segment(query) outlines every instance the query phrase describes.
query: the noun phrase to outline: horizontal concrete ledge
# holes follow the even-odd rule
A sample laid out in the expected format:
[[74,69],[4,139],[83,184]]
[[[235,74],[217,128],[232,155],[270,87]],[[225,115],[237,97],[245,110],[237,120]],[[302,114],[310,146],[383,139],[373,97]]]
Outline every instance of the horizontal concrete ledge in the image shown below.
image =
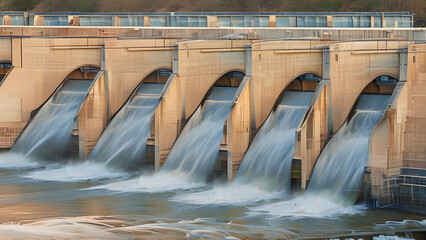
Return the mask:
[[302,53],[320,53],[324,51],[321,49],[317,50],[278,50],[273,52],[276,54],[285,54]]
[[353,55],[357,55],[372,54],[387,54],[398,53],[401,51],[397,50],[379,50],[365,51],[359,50],[361,51],[351,51],[352,56]]
[[136,48],[132,47],[134,48],[127,48],[128,51],[170,51],[176,49],[173,47],[144,47]]
[[51,47],[52,50],[60,50],[77,49],[100,49],[103,47],[101,46],[58,46],[54,47]]
[[244,52],[245,50],[245,48],[229,48],[227,49],[203,49],[199,51],[202,53],[207,53],[224,52]]

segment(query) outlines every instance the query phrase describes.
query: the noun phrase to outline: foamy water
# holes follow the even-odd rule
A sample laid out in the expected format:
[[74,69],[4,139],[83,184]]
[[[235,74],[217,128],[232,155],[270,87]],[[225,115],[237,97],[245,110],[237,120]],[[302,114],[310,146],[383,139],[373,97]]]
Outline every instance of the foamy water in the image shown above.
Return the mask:
[[188,176],[178,170],[173,172],[165,171],[160,172],[149,175],[143,175],[138,178],[122,181],[112,183],[91,188],[89,189],[104,189],[112,191],[127,192],[166,192],[180,190],[184,190],[204,187],[206,184],[202,182],[194,182],[188,179]]
[[108,240],[111,239],[120,239],[119,236],[104,230],[113,226],[94,217],[77,217],[75,218],[50,219],[31,222],[32,221],[25,222],[0,224],[0,234],[2,239],[38,239],[42,240],[49,239],[102,239]]
[[39,163],[35,162],[21,154],[17,153],[7,152],[9,153],[4,153],[0,154],[0,168],[10,168],[14,169],[25,168],[32,168],[40,166]]
[[50,219],[35,221],[29,221],[17,223],[10,223],[0,224],[0,233],[3,239],[69,239],[103,239],[107,240],[112,239],[140,239],[225,239],[229,240],[242,239],[252,239],[260,237],[278,239],[291,239],[296,237],[297,235],[288,231],[269,228],[267,232],[263,233],[262,227],[253,226],[248,228],[244,225],[228,222],[222,223],[218,222],[213,218],[198,218],[191,220],[175,221],[171,222],[155,221],[150,223],[134,224],[118,218],[93,216],[87,217],[82,216],[81,217]]
[[177,195],[171,199],[178,202],[183,202],[193,204],[204,205],[208,204],[225,205],[246,205],[262,201],[286,197],[286,194],[281,192],[271,191],[265,191],[258,187],[251,185],[247,185],[235,183],[232,183],[221,186],[216,186],[210,190],[186,194],[182,195]]
[[85,162],[83,163],[71,164],[61,168],[53,169],[49,169],[32,172],[25,176],[25,177],[34,179],[52,181],[61,181],[65,182],[80,181],[94,180],[99,179],[111,178],[115,178],[122,177],[127,175],[126,173],[118,172],[112,172],[105,168],[103,164],[95,162]]
[[362,214],[366,208],[362,206],[358,206],[346,205],[342,202],[338,203],[323,196],[311,194],[305,194],[291,200],[269,204],[253,208],[254,214],[265,214],[270,215],[276,217],[311,217],[316,218],[333,217],[343,215],[347,215]]

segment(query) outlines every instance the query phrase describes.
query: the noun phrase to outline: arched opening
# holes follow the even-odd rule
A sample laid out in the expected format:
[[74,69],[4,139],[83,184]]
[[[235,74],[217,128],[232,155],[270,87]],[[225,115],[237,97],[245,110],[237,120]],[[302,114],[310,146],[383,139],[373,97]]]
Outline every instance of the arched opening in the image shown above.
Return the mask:
[[170,76],[173,72],[169,69],[162,68],[154,71],[149,74],[144,78],[141,81],[133,90],[132,92],[124,103],[118,110],[111,118],[111,120],[114,118],[117,113],[121,111],[124,106],[130,102],[134,100],[133,99],[135,96],[137,98],[138,93],[144,91],[142,86],[155,85],[159,85],[154,88],[163,88]]
[[32,111],[30,120],[12,149],[12,151],[22,153],[36,159],[43,161],[49,160],[50,161],[62,160],[66,161],[70,157],[78,155],[79,149],[79,139],[78,137],[79,125],[76,118],[82,105],[87,97],[87,94],[91,89],[93,81],[100,70],[97,67],[85,66],[72,71],[62,82],[45,102],[37,109]]
[[377,77],[372,81],[363,89],[362,93],[369,94],[370,94],[391,95],[395,87],[398,82],[398,79],[396,79],[390,76],[384,75],[382,75]]
[[141,81],[144,83],[150,83],[165,84],[172,73],[172,71],[171,70],[162,68],[152,72]]
[[[218,97],[213,97],[217,100],[221,100],[228,101],[229,99],[232,100],[235,95],[237,89],[241,83],[244,78],[245,74],[243,72],[239,71],[230,71],[220,76],[216,81],[210,88],[205,95],[200,105],[202,106],[203,104],[209,97],[216,88],[216,92],[220,91],[221,90],[226,91],[225,88],[229,89],[228,93],[226,94],[218,94]],[[195,112],[187,119],[188,120],[189,120]],[[234,93],[234,95],[231,94]]]
[[64,81],[71,80],[94,80],[96,76],[99,71],[99,68],[95,67],[87,66],[83,67],[81,67],[77,69],[72,72],[66,77]]
[[286,87],[285,91],[308,91],[312,92],[315,91],[315,90],[322,78],[316,75],[310,73],[306,73],[299,76],[295,79]]
[[99,68],[90,66],[85,66],[76,69],[67,76],[56,89],[49,97],[46,101],[37,108],[31,112],[29,122],[31,122],[34,117],[42,107],[43,106],[50,100],[48,99],[59,97],[57,96],[61,94],[54,95],[62,88],[66,86],[64,85],[68,85],[72,84],[70,80],[78,80],[93,81],[99,71]]
[[4,78],[8,73],[11,68],[12,68],[12,64],[9,62],[4,62],[0,63],[0,83],[2,82]]
[[226,73],[219,78],[214,85],[214,86],[221,87],[238,87],[241,83],[245,75],[243,72],[237,71],[231,71],[227,73]]

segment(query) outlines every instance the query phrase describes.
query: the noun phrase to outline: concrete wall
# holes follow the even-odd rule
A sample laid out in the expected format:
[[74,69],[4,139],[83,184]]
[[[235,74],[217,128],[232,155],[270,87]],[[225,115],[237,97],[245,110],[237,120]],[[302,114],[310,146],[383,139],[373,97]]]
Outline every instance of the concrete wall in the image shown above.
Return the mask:
[[[175,141],[181,132],[186,121],[183,109],[184,104],[183,97],[183,84],[180,76],[176,74],[172,74],[167,83],[163,92],[162,99],[153,116],[152,122],[154,122],[154,127],[151,127],[151,134],[150,139],[155,139],[155,169],[159,170],[167,157]],[[152,135],[152,129],[154,129],[154,135]]]
[[295,79],[299,76],[306,73],[311,73],[316,75],[322,77],[323,73],[323,48],[329,45],[329,41],[270,41],[268,42],[260,42],[252,44],[252,91],[254,103],[254,123],[256,131],[260,127],[269,115],[273,106],[284,89]]
[[426,44],[419,44],[415,45],[408,46],[407,73],[407,96],[407,114],[405,132],[403,140],[404,141],[403,166],[405,167],[426,168],[426,109],[425,105],[426,101]]
[[79,140],[78,145],[79,159],[82,160],[86,159],[89,154],[94,147],[103,130],[106,126],[107,120],[107,98],[105,72],[100,71],[94,81],[91,88],[76,117],[77,129],[73,129],[73,135],[77,135]]
[[322,80],[317,87],[315,94],[309,107],[304,119],[301,123],[296,131],[295,152],[293,158],[301,160],[301,171],[300,175],[301,185],[301,189],[305,190],[311,177],[314,166],[321,152],[324,148],[331,136],[332,127],[330,122],[331,104],[331,100],[330,96],[331,88],[330,80]]
[[0,62],[11,62],[12,60],[12,39],[10,38],[0,38]]
[[381,39],[416,40],[420,41],[425,39],[426,35],[426,28],[390,28],[386,29],[372,28],[267,28],[200,28],[169,28],[147,27],[67,27],[27,26],[23,27],[15,26],[0,26],[0,36],[7,37],[15,36],[50,37],[84,37],[107,38],[131,38],[162,39],[180,39],[184,40],[193,39],[213,39],[224,38],[228,39],[246,36],[250,39],[254,40],[259,39],[306,39],[311,38],[326,39],[336,41],[360,39],[367,39],[374,40]]
[[220,151],[226,151],[226,159],[220,159],[221,161],[226,160],[226,168],[228,181],[234,179],[247,149],[250,143],[252,131],[251,132],[252,124],[252,106],[253,100],[251,94],[251,88],[252,80],[250,76],[246,76],[240,86],[236,96],[236,101],[234,101],[233,109],[224,126],[224,135]]
[[110,116],[114,115],[117,111],[125,102],[133,91],[144,78],[154,71],[163,68],[172,70],[173,54],[174,45],[177,40],[169,39],[139,39],[137,40],[109,40],[105,42],[105,69],[108,76],[109,108]]
[[209,40],[207,41],[191,41],[178,43],[173,70],[177,74],[168,87],[168,91],[162,100],[155,113],[155,156],[157,169],[163,164],[174,143],[186,122],[195,111],[209,90],[221,76],[231,71],[240,71],[245,72],[245,46],[251,42],[247,40]]
[[16,135],[19,135],[23,128],[29,120],[31,112],[41,106],[51,95],[54,91],[67,76],[76,69],[83,66],[93,66],[100,67],[101,57],[100,51],[102,42],[102,39],[89,39],[85,38],[79,39],[17,38],[13,38],[11,42],[12,49],[11,53],[13,69],[4,80],[0,87],[0,125],[5,133],[14,133],[9,136],[3,135],[1,146],[5,148],[9,148],[13,145]]
[[335,133],[341,127],[348,115],[352,107],[359,95],[368,84],[377,77],[381,75],[387,75],[399,79],[399,51],[405,47],[410,42],[396,41],[367,41],[363,42],[356,42],[338,43],[330,46],[330,76],[332,88],[331,89],[331,96],[333,108],[333,132]]
[[183,97],[185,100],[184,107],[185,119],[188,119],[193,113],[201,102],[207,92],[220,77],[230,71],[238,71],[245,72],[245,46],[251,43],[251,41],[245,40],[209,40],[207,41],[196,41],[182,42],[178,43],[178,58],[177,71],[183,83]]

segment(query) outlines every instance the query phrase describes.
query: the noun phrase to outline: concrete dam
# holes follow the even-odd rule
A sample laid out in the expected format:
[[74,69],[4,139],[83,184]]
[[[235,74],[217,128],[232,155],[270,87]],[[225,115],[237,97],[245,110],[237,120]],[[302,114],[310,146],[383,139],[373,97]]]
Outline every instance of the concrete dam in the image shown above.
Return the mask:
[[[8,167],[39,167],[27,177],[47,181],[90,181],[121,176],[139,176],[135,179],[108,182],[106,189],[120,191],[125,186],[133,190],[153,193],[184,190],[217,181],[228,182],[223,188],[213,187],[202,193],[174,196],[176,201],[186,202],[197,201],[207,204],[221,202],[232,204],[262,199],[257,194],[246,196],[251,190],[281,194],[302,194],[284,205],[272,204],[264,207],[263,212],[281,212],[284,208],[287,214],[313,215],[361,203],[369,207],[406,210],[426,214],[426,50],[426,28],[417,28],[383,14],[368,16],[369,26],[339,27],[340,16],[324,14],[325,26],[277,26],[285,22],[280,15],[267,15],[267,26],[222,26],[225,16],[206,15],[206,26],[173,26],[184,15],[164,15],[165,26],[155,26],[156,15],[142,17],[144,24],[123,26],[126,21],[122,15],[112,15],[113,26],[84,25],[86,15],[67,16],[64,26],[46,24],[61,15],[35,14],[25,15],[22,25],[12,24],[13,13],[5,13],[0,30],[0,145],[1,150],[0,163]],[[319,201],[333,202],[320,210],[310,208]],[[39,169],[54,164],[61,165]]]

